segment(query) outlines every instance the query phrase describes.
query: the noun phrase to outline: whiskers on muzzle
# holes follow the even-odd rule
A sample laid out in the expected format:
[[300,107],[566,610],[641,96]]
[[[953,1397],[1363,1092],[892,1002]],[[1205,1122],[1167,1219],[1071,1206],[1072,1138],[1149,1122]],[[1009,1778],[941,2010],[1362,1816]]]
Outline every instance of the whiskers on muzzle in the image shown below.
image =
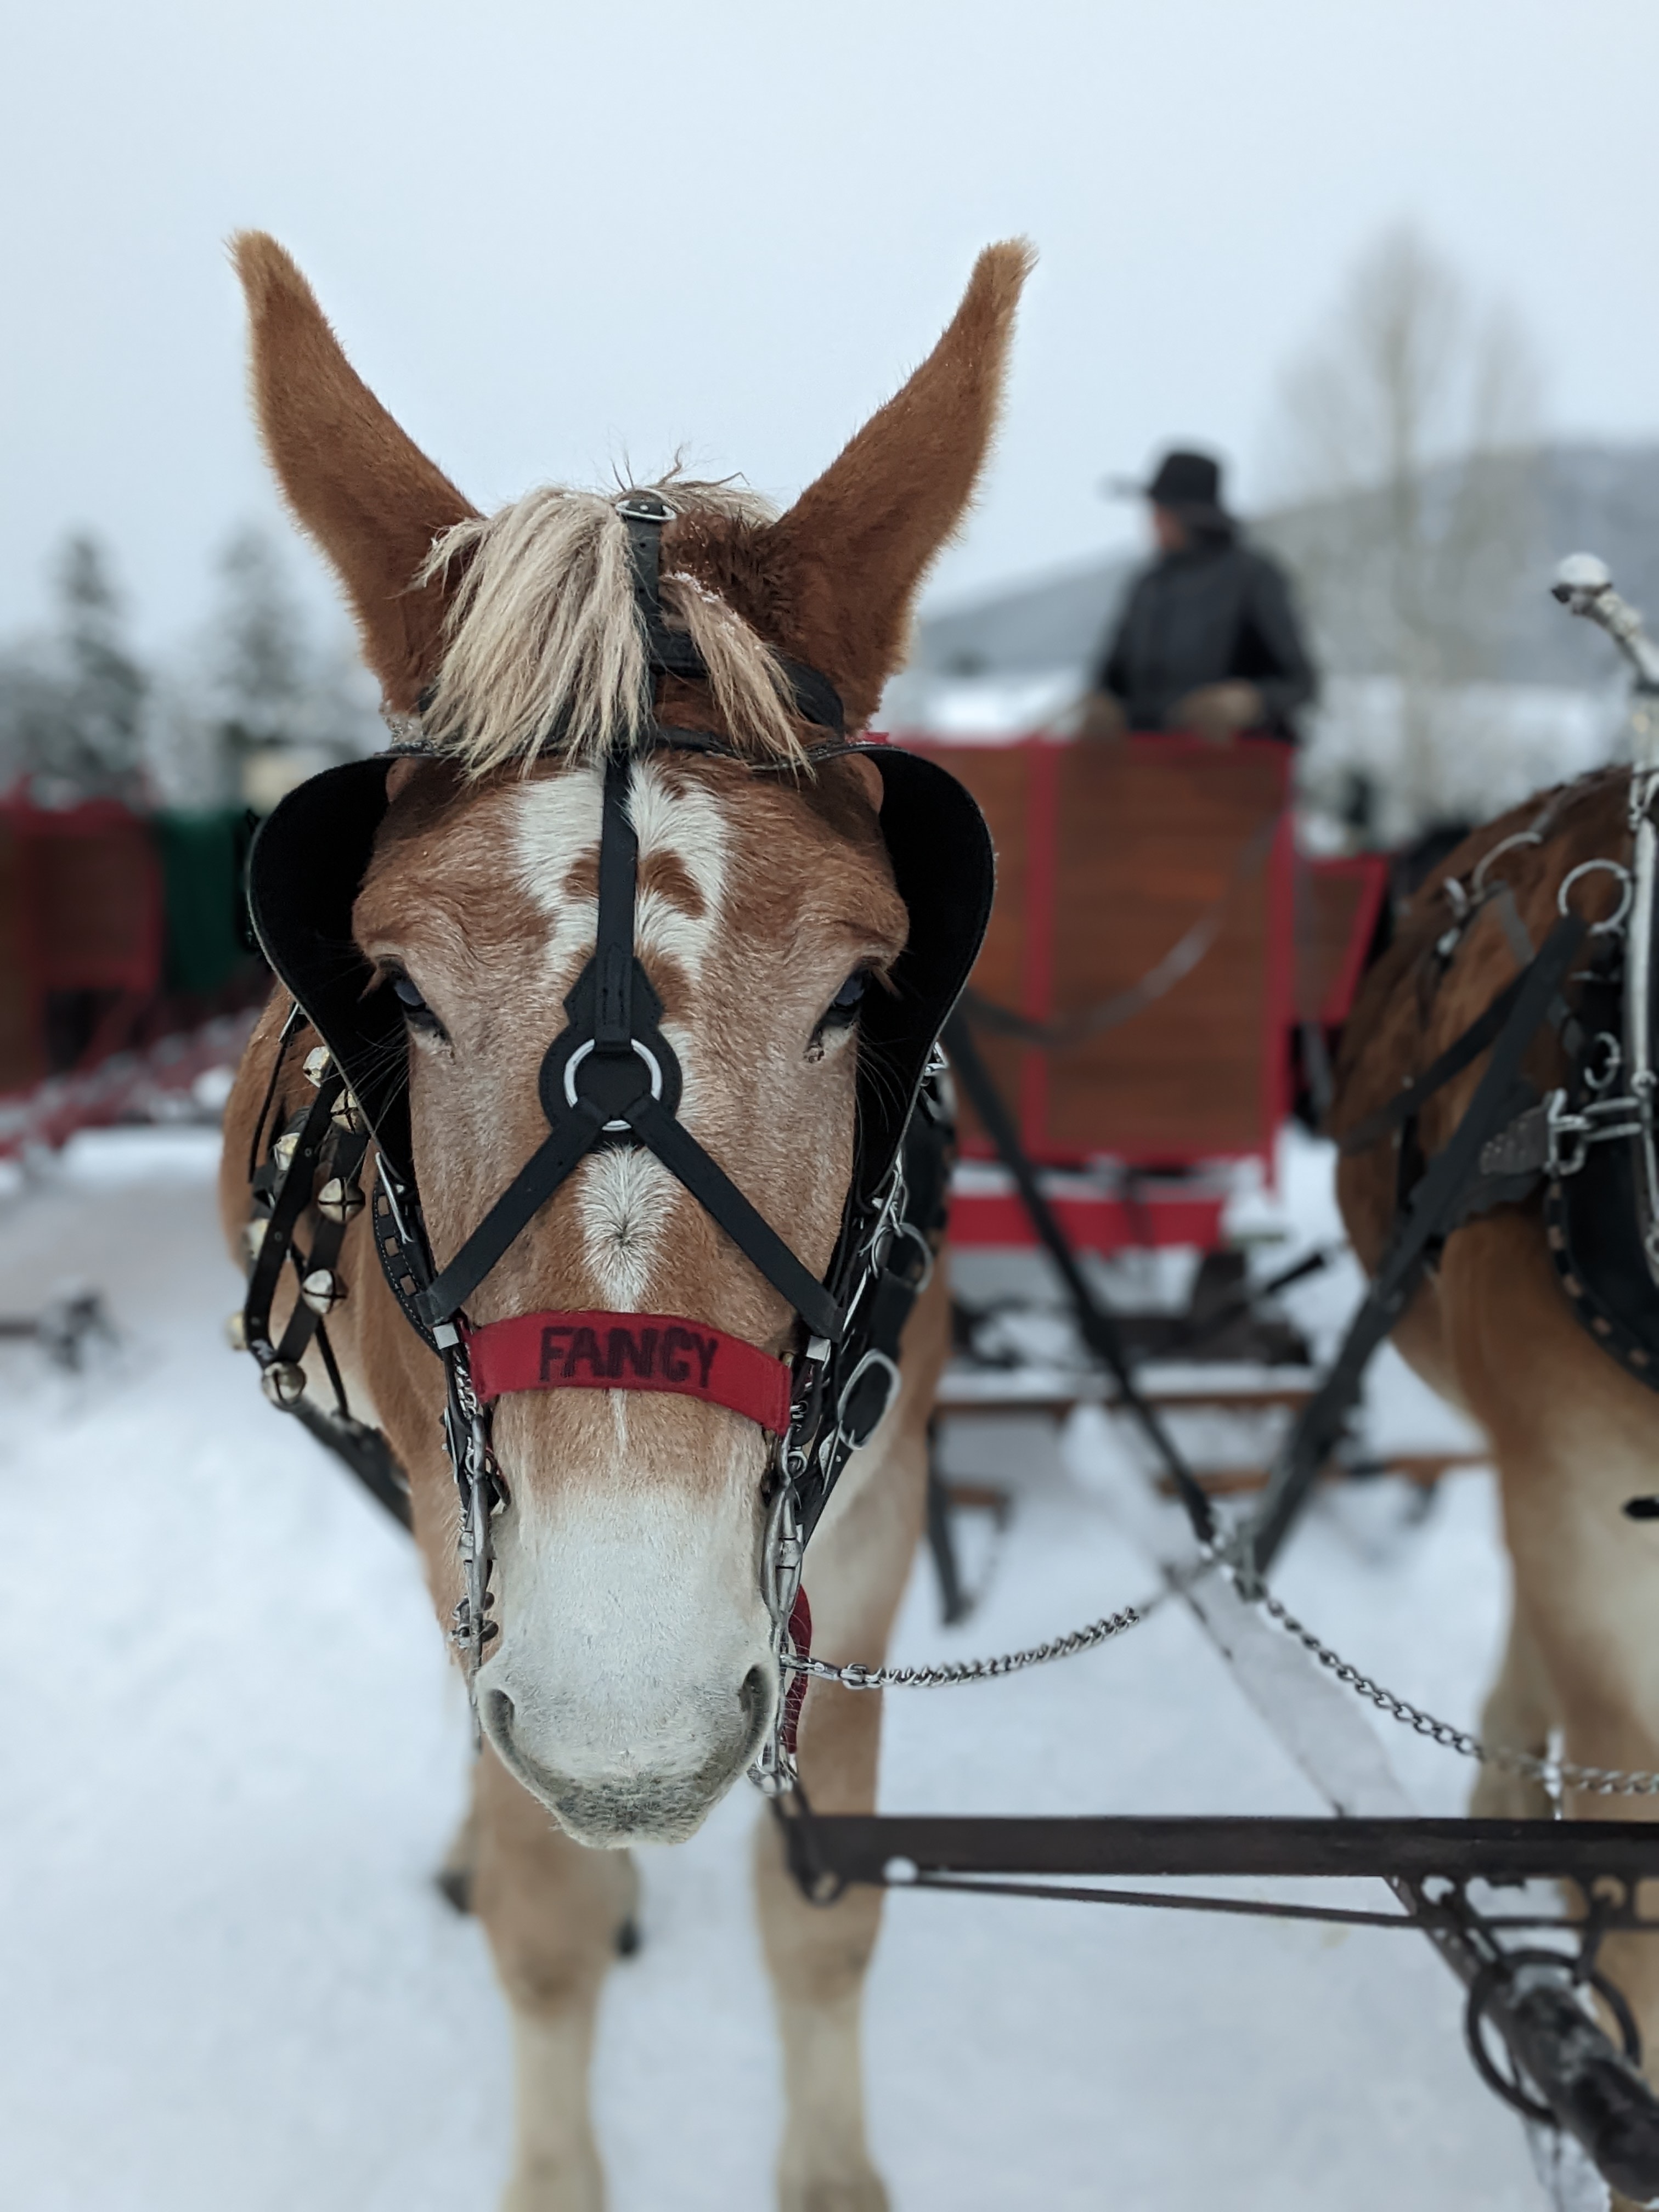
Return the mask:
[[655,1744],[641,1755],[617,1754],[602,1772],[564,1773],[557,1762],[556,1729],[526,1729],[509,1691],[483,1689],[479,1701],[480,1721],[490,1744],[516,1779],[544,1804],[573,1839],[595,1848],[619,1848],[641,1842],[676,1843],[687,1840],[757,1754],[772,1720],[778,1688],[759,1665],[750,1668],[729,1708],[716,1717],[700,1698],[699,1725],[686,1731],[702,1752],[695,1764],[679,1767],[661,1755],[667,1747]]

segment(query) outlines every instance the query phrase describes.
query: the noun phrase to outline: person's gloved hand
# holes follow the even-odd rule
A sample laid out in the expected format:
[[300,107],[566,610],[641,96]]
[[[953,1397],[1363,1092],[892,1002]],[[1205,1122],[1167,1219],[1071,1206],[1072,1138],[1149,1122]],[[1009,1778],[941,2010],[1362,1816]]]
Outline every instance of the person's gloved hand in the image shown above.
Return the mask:
[[1127,732],[1127,720],[1121,703],[1113,694],[1097,690],[1084,700],[1078,726],[1078,735],[1085,739],[1112,740],[1123,738]]
[[1245,681],[1232,680],[1197,688],[1180,700],[1167,715],[1167,726],[1175,731],[1190,732],[1216,745],[1229,743],[1239,732],[1263,726],[1267,719],[1264,702],[1255,686]]

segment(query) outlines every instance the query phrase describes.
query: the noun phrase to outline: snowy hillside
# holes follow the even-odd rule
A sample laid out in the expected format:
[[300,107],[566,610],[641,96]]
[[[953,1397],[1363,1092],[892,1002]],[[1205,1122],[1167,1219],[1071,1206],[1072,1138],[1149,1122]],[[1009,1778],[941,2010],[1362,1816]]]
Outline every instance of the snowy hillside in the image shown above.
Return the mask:
[[[0,1204],[0,1312],[24,1310],[73,1276],[106,1291],[123,1342],[82,1381],[52,1375],[30,1346],[1,1347],[0,1501],[8,1536],[1,1625],[0,2204],[17,2212],[446,2212],[492,2203],[507,2140],[507,2040],[478,1929],[441,1905],[428,1881],[461,1802],[468,1726],[408,1544],[302,1434],[268,1409],[221,1330],[239,1283],[216,1243],[206,1134],[151,1132],[80,1140],[52,1179]],[[866,2057],[875,2145],[901,2212],[1394,2212],[1403,2204],[1496,2212],[1538,2202],[1517,2124],[1478,2085],[1460,2046],[1457,1990],[1419,1937],[992,1899],[897,1897],[872,1978]],[[1170,1608],[1120,1645],[1005,1684],[890,1698],[883,1802],[920,1809],[1253,1811],[1318,1809],[1186,1619]],[[758,1808],[739,1794],[689,1847],[647,1855],[643,1951],[612,1976],[603,2013],[595,2089],[616,2212],[758,2212],[769,2203],[777,2073],[744,1886],[744,1835]],[[1473,1719],[1501,1627],[1504,1578],[1487,1477],[1452,1479],[1424,1520],[1387,1484],[1326,1498],[1289,1557],[1281,1582],[1298,1611],[1392,1684],[1457,1719]],[[959,1463],[1016,1485],[1020,1504],[986,1604],[963,1630],[942,1632],[925,1562],[913,1578],[899,1640],[905,1658],[998,1649],[1089,1618],[1145,1592],[1148,1576],[1041,1427],[1012,1425],[957,1445]],[[1468,1771],[1394,1729],[1388,1748],[1426,1809],[1458,1810]],[[1446,1418],[1394,1365],[1379,1370],[1375,1418],[1412,1437],[1445,1435]],[[1297,1241],[1328,1229],[1324,1155],[1304,1144],[1286,1162]],[[1329,1330],[1352,1279],[1309,1286],[1304,1316]]]

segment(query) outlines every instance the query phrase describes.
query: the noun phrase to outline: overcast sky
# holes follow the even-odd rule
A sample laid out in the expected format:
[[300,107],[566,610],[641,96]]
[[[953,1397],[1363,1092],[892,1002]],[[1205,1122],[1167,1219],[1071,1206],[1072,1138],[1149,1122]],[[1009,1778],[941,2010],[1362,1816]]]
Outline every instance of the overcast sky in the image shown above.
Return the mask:
[[1653,283],[1659,10],[1644,0],[586,0],[7,1],[0,337],[0,635],[39,618],[54,544],[76,525],[108,538],[143,637],[167,641],[201,619],[213,550],[240,520],[275,516],[245,410],[239,301],[221,240],[240,224],[271,229],[306,268],[361,372],[441,465],[486,507],[542,480],[604,482],[627,456],[644,476],[684,445],[696,465],[789,498],[931,345],[985,241],[1024,232],[1042,255],[1021,323],[1006,430],[970,532],[935,574],[939,599],[1123,541],[1136,516],[1097,497],[1103,475],[1140,469],[1165,440],[1202,440],[1232,459],[1243,501],[1261,488],[1275,378],[1326,312],[1357,249],[1383,224],[1413,218],[1482,287],[1508,298],[1536,334],[1553,428],[1614,436],[1659,436],[1659,287]]

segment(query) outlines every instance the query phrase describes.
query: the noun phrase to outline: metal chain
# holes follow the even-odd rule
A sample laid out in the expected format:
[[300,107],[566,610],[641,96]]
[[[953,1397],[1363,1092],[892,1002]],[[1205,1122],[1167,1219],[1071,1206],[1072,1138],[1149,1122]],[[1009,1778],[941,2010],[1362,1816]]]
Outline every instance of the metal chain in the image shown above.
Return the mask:
[[1140,1624],[1147,1608],[1129,1607],[1038,1645],[992,1657],[911,1667],[872,1668],[857,1662],[838,1666],[823,1660],[786,1654],[781,1663],[791,1671],[835,1682],[849,1690],[951,1686],[964,1683],[995,1679],[1094,1648]]
[[1263,1610],[1341,1683],[1389,1717],[1410,1728],[1416,1734],[1474,1761],[1540,1782],[1556,1790],[1568,1788],[1601,1796],[1659,1796],[1659,1773],[1583,1766],[1486,1743],[1470,1733],[1435,1717],[1378,1684],[1324,1644],[1265,1588],[1258,1594]]
[[994,1656],[911,1667],[872,1667],[861,1662],[836,1663],[817,1658],[785,1653],[781,1662],[786,1669],[856,1690],[945,1686],[997,1679],[1097,1647],[1139,1626],[1172,1597],[1183,1595],[1219,1566],[1236,1567],[1243,1555],[1243,1538],[1237,1536],[1228,1545],[1207,1549],[1190,1567],[1170,1572],[1164,1587],[1140,1602],[1031,1647]]
[[[1151,1598],[1035,1646],[992,1657],[910,1667],[871,1667],[858,1662],[842,1664],[785,1652],[780,1660],[784,1669],[854,1690],[941,1687],[996,1679],[1097,1647],[1139,1626],[1170,1597],[1183,1594],[1218,1567],[1236,1574],[1243,1561],[1244,1540],[1242,1530],[1229,1543],[1209,1551],[1192,1567],[1170,1576],[1165,1587]],[[1425,1738],[1474,1761],[1544,1784],[1553,1790],[1571,1789],[1598,1796],[1659,1796],[1659,1773],[1585,1766],[1489,1744],[1387,1689],[1326,1644],[1263,1586],[1255,1592],[1263,1611],[1339,1681],[1389,1717]]]

